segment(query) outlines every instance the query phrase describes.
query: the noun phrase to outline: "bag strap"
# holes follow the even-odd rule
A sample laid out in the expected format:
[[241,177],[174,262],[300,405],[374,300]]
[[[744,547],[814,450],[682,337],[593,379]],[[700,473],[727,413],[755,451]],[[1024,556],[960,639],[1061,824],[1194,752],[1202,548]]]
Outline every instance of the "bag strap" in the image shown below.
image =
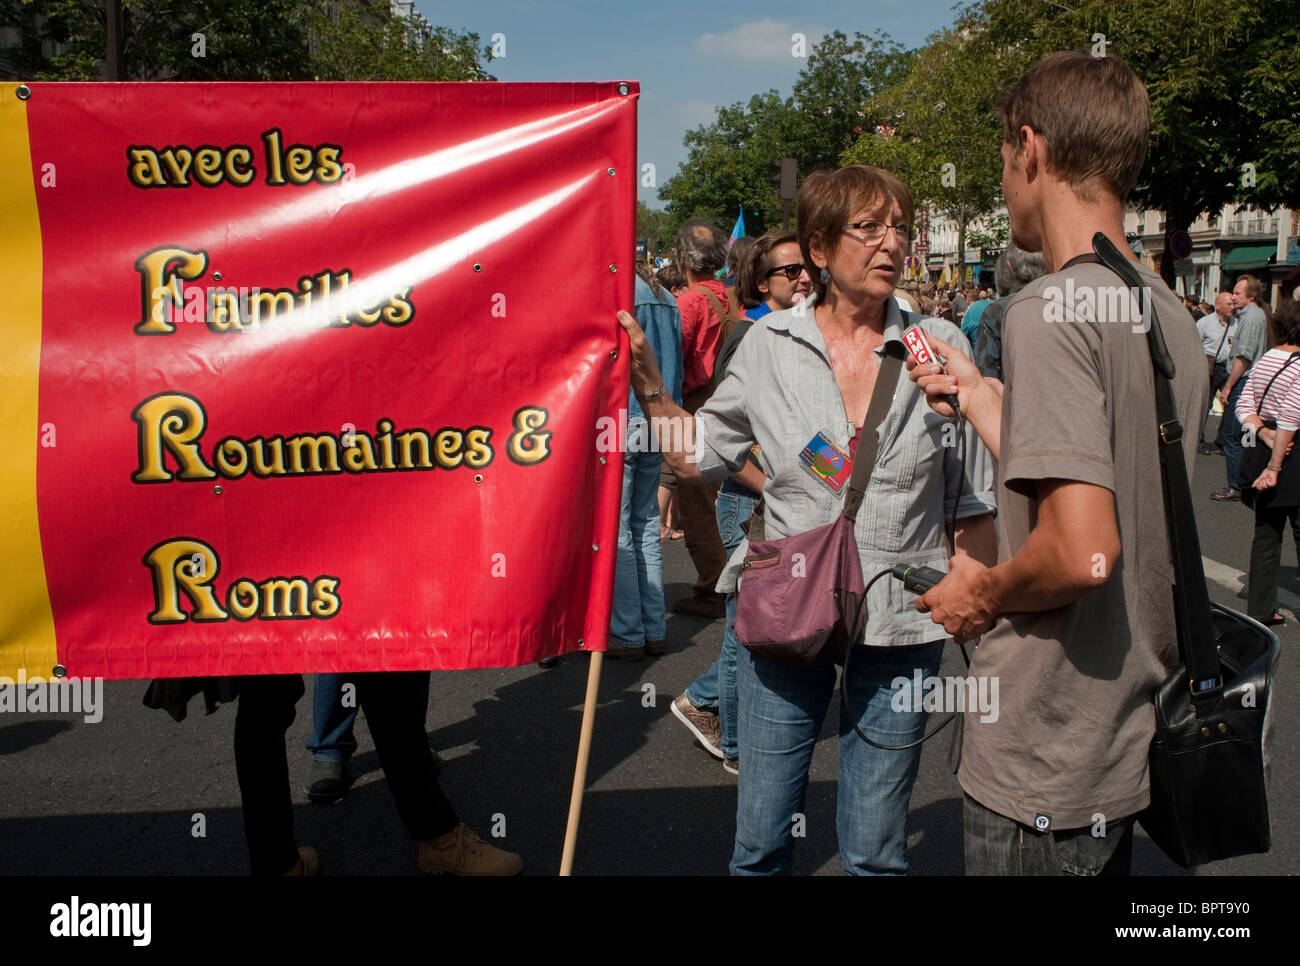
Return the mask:
[[[719,348],[723,345],[739,323],[740,315],[736,307],[737,297],[728,297],[728,304],[725,311],[720,301],[708,287],[702,283],[697,283],[691,290],[700,292],[707,298],[721,322],[721,331],[719,339]],[[720,380],[716,360],[709,387],[711,392],[715,389]]]
[[1291,354],[1283,365],[1269,380],[1264,389],[1257,404],[1256,415],[1259,415],[1262,409],[1262,405],[1268,393],[1276,379],[1300,356],[1300,352],[1296,352]]
[[854,522],[865,495],[878,453],[879,440],[877,430],[883,424],[893,400],[903,363],[903,351],[899,343],[886,341],[883,346],[884,352],[863,426],[859,433],[860,437],[852,473],[847,486],[842,513],[850,522]]
[[1230,323],[1224,323],[1224,331],[1214,357],[1216,366],[1218,363],[1217,357],[1227,339],[1228,333],[1231,326]]
[[1179,422],[1171,382],[1175,372],[1148,287],[1131,263],[1101,231],[1093,236],[1094,256],[1083,256],[1072,261],[1098,261],[1117,274],[1138,297],[1144,322],[1148,320],[1147,343],[1153,365],[1162,485],[1174,575],[1174,607],[1181,660],[1187,669],[1191,694],[1210,698],[1196,704],[1208,711],[1223,686],[1209,596],[1205,578],[1182,443],[1183,429]]

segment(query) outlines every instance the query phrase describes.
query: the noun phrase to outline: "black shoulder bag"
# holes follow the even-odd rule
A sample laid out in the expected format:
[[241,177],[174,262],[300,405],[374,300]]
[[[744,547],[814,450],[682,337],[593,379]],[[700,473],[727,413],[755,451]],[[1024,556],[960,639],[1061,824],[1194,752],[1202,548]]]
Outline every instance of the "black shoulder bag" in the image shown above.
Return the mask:
[[[1183,868],[1245,854],[1269,851],[1271,842],[1267,791],[1271,734],[1271,687],[1279,654],[1277,638],[1267,627],[1208,598],[1171,379],[1175,369],[1166,347],[1153,304],[1149,306],[1148,345],[1153,364],[1163,490],[1175,582],[1173,596],[1181,664],[1154,693],[1156,732],[1150,751],[1150,806],[1138,818],[1153,841]],[[1131,264],[1102,233],[1094,235],[1093,246],[1102,263],[1116,273],[1145,302],[1151,301],[1146,285]]]

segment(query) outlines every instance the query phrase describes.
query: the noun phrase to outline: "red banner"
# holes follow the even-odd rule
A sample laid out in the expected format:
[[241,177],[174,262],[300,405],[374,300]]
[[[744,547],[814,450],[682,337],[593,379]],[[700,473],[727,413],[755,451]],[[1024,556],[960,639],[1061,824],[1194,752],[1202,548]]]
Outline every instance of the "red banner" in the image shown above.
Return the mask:
[[597,452],[597,422],[626,404],[627,366],[613,315],[632,301],[636,84],[45,84],[0,90],[0,208],[6,400],[0,406],[0,443],[13,458],[0,471],[0,674],[130,677],[506,666],[577,648],[604,648],[616,550],[621,460]]

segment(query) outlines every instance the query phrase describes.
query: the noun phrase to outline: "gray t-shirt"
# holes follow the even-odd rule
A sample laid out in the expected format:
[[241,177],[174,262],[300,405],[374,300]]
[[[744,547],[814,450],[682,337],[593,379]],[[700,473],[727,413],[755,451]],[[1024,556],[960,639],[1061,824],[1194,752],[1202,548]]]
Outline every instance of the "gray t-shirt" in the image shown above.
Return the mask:
[[1238,312],[1235,332],[1230,338],[1232,347],[1231,352],[1232,358],[1243,357],[1247,363],[1247,371],[1256,362],[1266,349],[1266,317],[1262,309],[1252,303],[1248,303]]
[[[1030,283],[1008,310],[1003,326],[1004,394],[999,472],[999,560],[1004,562],[1023,547],[1037,519],[1036,483],[1050,479],[1082,481],[1114,492],[1122,553],[1116,561],[1094,561],[1111,579],[1068,606],[1050,611],[1006,615],[987,633],[973,655],[971,674],[997,679],[1000,708],[996,720],[982,721],[979,711],[967,711],[959,782],[982,805],[1022,823],[1066,829],[1093,825],[1098,813],[1113,821],[1138,812],[1149,803],[1148,754],[1154,732],[1153,691],[1177,663],[1177,647],[1171,591],[1172,575],[1159,467],[1153,373],[1145,334],[1131,316],[1117,320],[1120,299],[1107,300],[1108,292],[1126,292],[1119,278],[1101,265],[1084,263]],[[1142,265],[1138,270],[1149,285],[1176,368],[1174,389],[1190,476],[1197,441],[1195,429],[1208,398],[1208,375],[1201,343],[1179,301],[1157,275]],[[1088,289],[1102,297],[1090,315],[1076,308]]]
[[1236,328],[1236,317],[1230,317],[1228,322],[1224,323],[1215,312],[1203,317],[1196,322],[1196,328],[1201,338],[1203,351],[1206,356],[1214,356],[1216,363],[1226,363],[1230,355],[1232,339]]

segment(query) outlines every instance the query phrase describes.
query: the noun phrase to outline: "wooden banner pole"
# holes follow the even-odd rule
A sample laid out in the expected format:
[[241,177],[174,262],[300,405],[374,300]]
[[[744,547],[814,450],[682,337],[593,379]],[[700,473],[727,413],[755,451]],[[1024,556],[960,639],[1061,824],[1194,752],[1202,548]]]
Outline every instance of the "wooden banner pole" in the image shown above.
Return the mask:
[[600,676],[604,652],[591,652],[586,694],[580,731],[579,745],[560,870],[560,876],[570,876],[576,850],[578,826],[585,786]]

